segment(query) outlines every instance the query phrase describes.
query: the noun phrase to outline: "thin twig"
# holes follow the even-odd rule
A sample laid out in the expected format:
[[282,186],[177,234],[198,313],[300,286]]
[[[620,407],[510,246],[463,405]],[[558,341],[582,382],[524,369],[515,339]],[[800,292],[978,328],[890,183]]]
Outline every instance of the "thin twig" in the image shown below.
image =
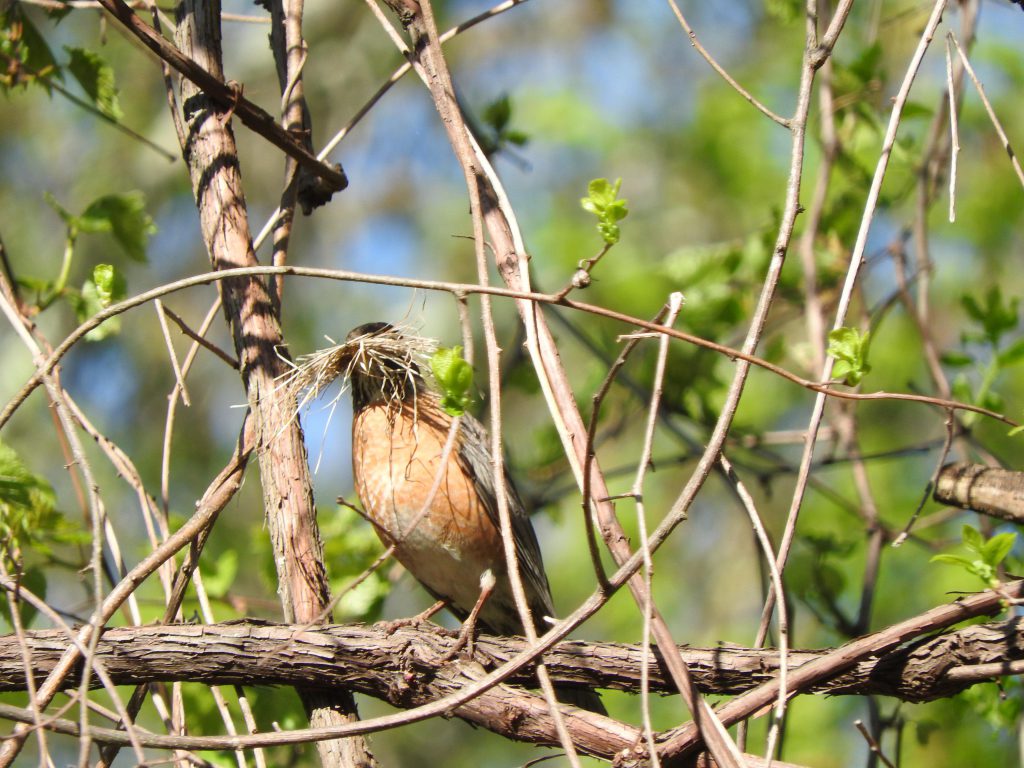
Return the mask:
[[888,768],[896,768],[896,766],[886,757],[878,743],[865,726],[862,720],[858,719],[854,721],[854,725],[861,734],[867,744],[870,751]]
[[[45,758],[47,762],[51,760],[46,737],[45,730],[42,726],[42,713],[36,701],[36,683],[32,653],[26,641],[19,602],[19,590],[5,590],[5,596],[8,608],[8,616],[17,639],[26,676],[26,691],[29,703],[29,708],[33,716],[33,727],[36,733],[40,757]],[[14,582],[7,568],[7,560],[6,553],[0,553],[0,574],[6,582]]]
[[995,129],[1003,147],[1009,157],[1012,166],[1023,187],[1024,185],[1024,171],[994,110],[979,79],[954,34],[950,31],[946,37],[955,47],[968,75],[976,87],[978,94]]
[[[414,67],[427,84],[464,174],[469,195],[479,283],[485,286],[489,280],[484,241],[483,207],[476,163],[477,157],[470,143],[468,132],[459,107],[454,98],[454,88],[438,35],[430,0],[419,0],[420,16],[412,30],[415,38],[420,35],[425,46],[419,61],[413,61]],[[537,633],[521,576],[512,525],[502,455],[500,371],[498,347],[489,298],[485,294],[481,299],[481,311],[487,348],[490,386],[491,434],[491,452],[496,502],[509,580],[517,608],[529,642],[536,643]],[[560,742],[572,766],[579,768],[579,759],[558,704],[553,686],[544,664],[539,662],[537,669],[538,678],[551,711]],[[389,23],[385,29],[393,30]]]
[[[1024,594],[1024,582],[1016,581],[1001,589],[975,594],[944,606],[937,607],[880,631],[847,643],[819,658],[791,671],[789,682],[793,691],[802,690],[819,680],[847,669],[861,659],[874,655],[880,655],[916,636],[963,621],[974,615],[1000,610],[1008,595],[1014,598]],[[780,682],[776,679],[733,699],[721,707],[719,714],[725,723],[730,724],[749,716],[772,703],[777,695]],[[691,754],[700,744],[699,737],[691,723],[663,734],[664,754],[676,757]]]
[[[199,345],[211,352],[236,371],[240,366],[237,358],[233,357],[222,348],[205,338],[205,333],[209,326],[208,322],[204,321],[199,332],[194,331],[182,317],[165,305],[164,311],[178,326],[183,333]],[[219,309],[219,300],[216,307],[208,312],[207,318],[211,313],[215,314]],[[194,356],[194,352],[189,352],[190,356]]]
[[[790,682],[794,690],[804,690],[832,678],[862,661],[885,655],[915,638],[967,620],[975,616],[999,613],[1006,598],[1015,600],[1024,595],[1024,583],[1016,581],[1004,585],[999,589],[973,594],[931,609],[876,633],[815,656],[792,671]],[[212,749],[226,750],[297,743],[318,739],[336,738],[402,724],[398,716],[393,714],[352,724],[343,728],[311,729],[236,737],[173,737],[152,735],[140,730],[140,740],[143,745],[159,748]],[[528,660],[551,648],[555,632],[549,632],[543,640],[544,648],[526,647],[498,669],[456,694],[404,713],[418,720],[454,709],[493,684],[493,677],[525,672]],[[722,706],[723,715],[731,722],[769,705],[777,694],[778,680],[772,679]],[[669,757],[685,754],[698,745],[692,724],[662,734],[670,740]],[[0,715],[10,719],[31,721],[31,710],[2,705]],[[125,734],[115,731],[94,729],[94,737],[126,744]],[[61,732],[76,734],[77,726],[67,721],[53,721],[52,727]],[[613,583],[623,584],[626,571],[613,576]],[[587,600],[586,610],[592,612],[591,600],[600,601],[596,595]],[[626,737],[630,729],[624,727],[616,733],[620,737]],[[990,669],[989,677],[1000,675],[999,669]],[[594,718],[593,714],[581,713],[573,717]],[[721,652],[709,649],[712,660]],[[971,677],[970,668],[966,668],[966,676]],[[641,564],[639,553],[635,563]]]
[[[644,733],[653,767],[659,768],[661,763],[658,755],[650,712],[650,705],[648,666],[651,653],[651,625],[654,611],[652,578],[653,574],[653,563],[647,534],[646,513],[643,497],[643,488],[647,470],[651,463],[653,444],[663,390],[669,346],[669,337],[661,336],[660,338],[651,398],[641,452],[631,493],[635,501],[640,550],[643,554],[643,574],[645,589],[642,604],[641,702]],[[683,306],[683,294],[677,292],[670,294],[665,325],[672,326],[676,320]]]
[[[40,376],[54,405],[61,427],[71,449],[74,462],[82,475],[86,490],[92,537],[89,567],[92,574],[92,596],[94,603],[94,613],[86,631],[84,646],[88,644],[89,652],[85,655],[82,676],[82,696],[86,696],[95,647],[99,635],[97,619],[103,599],[103,554],[104,536],[108,523],[98,484],[95,479],[60,388],[48,370]],[[0,307],[16,333],[30,351],[38,371],[44,356],[15,308],[8,299],[7,292],[0,291]],[[15,727],[13,735],[0,746],[0,768],[7,768],[18,756],[30,729],[22,723]],[[40,710],[46,707],[56,692],[56,686],[71,671],[69,667],[62,670],[54,669],[36,692],[36,705]],[[81,712],[83,733],[88,729],[87,711]]]
[[53,90],[60,94],[71,103],[87,112],[134,140],[152,150],[168,161],[173,163],[178,159],[176,155],[166,150],[97,107],[64,88],[56,78],[42,76],[23,62],[1,50],[0,57],[8,66],[20,70],[44,83],[47,90]]
[[[166,99],[172,123],[174,127],[180,150],[184,150],[187,143],[187,136],[181,113],[177,104],[177,99],[172,78],[171,69],[165,61],[161,60],[161,71]],[[154,0],[148,0],[146,4],[150,11],[153,27],[157,34],[162,35],[161,12]]]
[[[607,585],[607,575],[601,561],[593,519],[590,513],[594,500],[591,487],[592,465],[596,458],[595,449],[597,429],[603,404],[617,376],[624,366],[629,356],[642,340],[634,335],[627,339],[625,344],[617,357],[609,366],[604,379],[592,397],[591,416],[587,426],[582,478],[581,497],[582,510],[593,569],[598,583],[602,587]],[[669,307],[665,304],[654,318],[654,322],[661,322],[667,314]]]
[[221,107],[228,110],[250,129],[263,137],[339,191],[347,186],[348,181],[340,166],[333,167],[321,162],[299,142],[276,123],[273,117],[243,96],[240,89],[218,79],[187,57],[135,14],[123,0],[96,0],[108,13],[120,22],[148,48],[182,75],[193,82]]
[[898,400],[973,412],[999,421],[1012,427],[1018,426],[1017,422],[1003,415],[982,407],[957,401],[914,394],[889,392],[857,393],[837,389],[828,383],[819,383],[802,377],[751,353],[711,341],[677,329],[667,328],[643,319],[600,306],[568,299],[558,301],[554,295],[477,284],[403,278],[328,269],[289,266],[282,267],[264,266],[240,267],[197,274],[154,288],[106,308],[84,322],[62,341],[0,413],[0,429],[4,426],[14,412],[39,385],[43,374],[47,372],[63,358],[74,344],[107,319],[149,302],[158,297],[196,286],[238,277],[279,274],[312,277],[455,293],[500,296],[527,302],[556,305],[612,319],[631,326],[636,326],[686,342],[765,369],[803,388],[828,396],[848,400]]
[[[804,314],[808,340],[812,353],[812,370],[821,370],[824,364],[824,352],[825,328],[824,309],[818,289],[818,273],[814,239],[818,236],[828,199],[831,179],[840,148],[835,122],[832,76],[833,68],[830,59],[821,66],[818,90],[818,107],[822,153],[812,199],[808,211],[804,229],[797,246],[804,275]],[[827,0],[818,0],[819,17],[828,5]]]
[[180,392],[183,404],[188,407],[192,404],[189,397],[180,365],[172,343],[163,305],[159,299],[155,299],[154,303],[161,330],[168,352],[175,378],[177,387]]
[[[317,159],[324,162],[351,131],[369,112],[391,88],[412,70],[412,66],[407,60],[395,70],[392,74],[349,120],[346,124],[336,131],[334,135],[317,154]],[[444,43],[465,31],[488,19],[498,15],[527,1],[528,0],[505,0],[492,8],[448,30],[440,36],[440,41]],[[274,223],[281,211],[276,208],[270,215],[254,241],[254,249],[258,250],[260,246],[273,230]]]
[[[36,699],[40,708],[45,707],[57,693],[63,680],[70,674],[84,655],[87,661],[90,659],[101,628],[143,581],[164,562],[185,546],[216,517],[221,508],[220,502],[226,503],[223,492],[228,489],[227,499],[233,490],[221,482],[208,490],[207,494],[197,507],[196,513],[176,532],[132,569],[110,592],[97,607],[89,622],[76,633],[76,642],[65,652],[38,689]],[[7,760],[7,766],[16,756],[25,737],[24,729],[19,733],[16,726],[16,734],[5,742],[7,751],[0,761]],[[230,468],[243,467],[251,450],[251,446],[245,446],[236,455]],[[133,737],[128,737],[123,743],[133,743]],[[6,301],[0,301],[0,305],[6,306]],[[80,653],[84,647],[88,653]],[[226,478],[234,477],[231,473]]]
[[738,83],[709,53],[698,40],[696,34],[683,15],[674,0],[668,0],[669,5],[681,25],[689,37],[691,44],[715,71],[735,90],[746,100],[759,111],[778,125],[787,128],[793,127],[791,121],[778,115],[763,104]]
[[[192,580],[200,610],[203,623],[208,624],[215,624],[215,618],[202,579],[201,570],[198,566],[192,574]],[[220,686],[212,685],[209,689],[226,730],[231,735],[237,735],[237,730],[229,707]],[[247,768],[244,750],[236,750],[235,755],[238,768]]]
[[954,223],[956,218],[955,214],[956,186],[959,150],[960,151],[957,113],[956,92],[954,81],[951,45],[952,31],[947,36],[945,50],[949,119],[950,117],[950,143],[951,149],[950,153],[949,190],[949,222]]
[[[860,226],[850,260],[850,264],[837,309],[833,329],[844,326],[853,292],[859,277],[869,230],[874,217],[882,184],[909,93],[925,53],[941,20],[947,0],[937,0],[907,70],[893,105],[879,158],[868,194]],[[818,429],[821,423],[826,397],[822,392],[815,399],[807,431],[807,436],[793,497],[776,560],[778,569],[783,572],[795,535],[796,525],[805,492]],[[774,594],[770,592],[765,602],[757,643],[762,643],[767,633],[767,620],[775,606]],[[828,380],[831,375],[834,359],[827,356],[820,380]]]
[[789,625],[783,584],[781,574],[774,561],[774,551],[766,530],[752,497],[736,473],[731,463],[723,452],[718,458],[728,481],[733,485],[749,518],[759,545],[762,551],[769,574],[770,582],[778,604],[778,614],[777,621],[779,637],[778,649],[779,657],[778,692],[774,708],[774,722],[769,730],[765,756],[770,760],[774,758],[780,730],[784,719],[787,699],[789,695],[788,684],[789,664],[788,660],[789,644]]

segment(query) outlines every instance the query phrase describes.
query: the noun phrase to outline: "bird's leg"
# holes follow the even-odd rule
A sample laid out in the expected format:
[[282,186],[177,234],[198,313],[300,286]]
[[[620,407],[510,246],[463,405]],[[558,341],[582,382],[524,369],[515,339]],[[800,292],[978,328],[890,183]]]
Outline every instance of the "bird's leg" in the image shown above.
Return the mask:
[[411,617],[392,620],[383,622],[386,631],[390,633],[395,631],[400,628],[408,626],[415,626],[426,622],[448,604],[443,600],[439,600],[425,610]]
[[475,652],[475,640],[476,624],[479,614],[487,600],[493,592],[496,584],[496,579],[491,569],[487,569],[480,575],[480,594],[472,610],[462,625],[459,635],[453,648],[444,655],[444,661],[453,658],[465,647],[471,659]]

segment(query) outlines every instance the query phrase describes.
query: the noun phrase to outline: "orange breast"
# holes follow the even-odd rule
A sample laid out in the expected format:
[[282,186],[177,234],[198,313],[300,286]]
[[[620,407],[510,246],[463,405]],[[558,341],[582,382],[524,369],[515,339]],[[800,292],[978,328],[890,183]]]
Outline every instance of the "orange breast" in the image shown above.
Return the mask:
[[484,510],[472,483],[461,470],[454,449],[442,464],[442,455],[451,418],[433,409],[426,413],[422,401],[418,419],[411,404],[397,413],[384,404],[368,406],[355,415],[353,426],[353,468],[357,493],[383,540],[396,545],[396,557],[429,591],[451,603],[460,613],[471,610],[479,594],[479,575],[489,567],[500,578],[505,570],[500,534]]

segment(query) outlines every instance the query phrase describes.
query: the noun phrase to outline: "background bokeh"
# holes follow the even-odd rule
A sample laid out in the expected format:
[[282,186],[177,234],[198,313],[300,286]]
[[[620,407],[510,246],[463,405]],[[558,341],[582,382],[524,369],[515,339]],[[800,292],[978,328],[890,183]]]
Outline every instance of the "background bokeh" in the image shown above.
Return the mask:
[[[737,347],[743,339],[777,232],[789,164],[790,134],[752,108],[699,58],[666,3],[634,0],[531,0],[474,28],[445,46],[461,101],[483,126],[488,105],[508,97],[511,128],[529,138],[525,145],[502,144],[495,157],[530,249],[535,288],[556,291],[602,243],[579,202],[592,178],[620,179],[630,210],[620,243],[600,263],[582,300],[650,319],[674,290],[686,295],[680,328]],[[38,85],[8,90],[0,104],[0,234],[15,275],[50,280],[60,269],[66,230],[44,193],[75,213],[103,194],[140,190],[156,226],[144,264],[126,260],[108,235],[80,235],[70,283],[79,285],[98,263],[117,263],[132,294],[208,268],[186,169]],[[326,207],[296,223],[292,264],[469,283],[477,279],[465,184],[426,89],[406,76],[358,123],[331,158],[343,163],[352,184]],[[1018,341],[1024,192],[970,84],[961,111],[956,223],[948,223],[945,192],[926,213],[932,271],[911,273],[912,293],[926,279],[932,306],[928,329],[960,397],[1021,417],[1021,370],[994,355]],[[883,725],[883,748],[903,766],[1008,765],[1017,762],[1019,689],[1013,680],[928,705],[807,696],[792,702],[781,758],[824,768],[864,765],[873,760],[852,721]],[[841,148],[814,248],[822,301],[834,308],[894,96],[932,5],[914,1],[858,2],[834,53],[835,121]],[[870,323],[873,333],[865,389],[937,394],[925,364],[920,333],[898,297],[893,252],[910,249],[922,148],[945,87],[944,34],[961,29],[962,4],[953,2],[916,81],[867,246],[867,263],[849,325]],[[655,557],[654,594],[680,644],[753,643],[763,598],[764,577],[750,523],[720,479],[712,476],[683,525]],[[787,575],[794,646],[821,647],[842,643],[862,598],[867,534],[846,446],[823,438]],[[498,300],[495,307],[503,353],[505,443],[520,490],[539,507],[536,520],[558,608],[565,613],[593,589],[577,491],[520,343],[513,306]],[[63,383],[98,427],[134,459],[150,491],[159,496],[165,412],[174,378],[151,305],[127,314],[120,334],[75,348],[63,364]],[[306,2],[309,57],[304,73],[317,148],[346,123],[403,60],[361,1]],[[680,3],[701,41],[738,81],[782,116],[793,112],[805,33],[801,2]],[[367,320],[406,321],[448,345],[461,342],[455,303],[447,294],[295,277],[286,282],[282,323],[293,356],[312,351]],[[727,449],[773,536],[780,535],[813,395],[761,370],[752,372]],[[896,534],[907,524],[941,455],[944,413],[918,404],[882,401],[856,406],[857,439],[885,531]],[[645,503],[653,527],[676,498],[720,408],[734,366],[728,359],[678,343],[673,348]],[[245,397],[236,374],[212,355],[201,353],[188,380],[192,407],[177,409],[168,500],[174,520],[185,516],[234,447]],[[868,627],[874,630],[981,586],[968,573],[928,561],[938,551],[956,551],[964,522],[992,533],[1011,529],[928,504],[917,532],[902,548],[884,548]],[[151,56],[93,9],[79,9],[56,21],[37,5],[19,4],[60,61],[67,45],[97,51],[113,65],[125,125],[178,156],[158,69]],[[218,522],[202,562],[218,618],[280,617],[255,465],[242,491]],[[349,460],[349,400],[327,398],[302,413],[333,587],[338,589],[380,550],[367,525],[333,501],[353,497]],[[985,0],[970,57],[1015,147],[1024,147],[1024,13],[1008,1]],[[424,723],[370,739],[383,764],[520,765],[542,753],[453,721]],[[655,344],[647,342],[631,360],[604,406],[598,453],[617,494],[632,484],[653,373]],[[596,317],[548,309],[583,412],[631,328]],[[273,112],[280,101],[262,8],[232,0],[223,9],[248,21],[225,21],[225,68],[249,98]],[[58,508],[74,521],[82,519],[41,389],[15,414],[1,438],[56,490]],[[805,377],[817,376],[804,320],[806,286],[794,246],[759,354]],[[258,230],[277,204],[283,165],[276,149],[235,124],[253,230]],[[338,620],[405,616],[428,605],[428,597],[394,567],[343,600]],[[46,575],[48,601],[75,617],[89,615],[89,582],[79,572],[88,548],[63,545],[36,560]],[[108,511],[130,562],[148,550],[134,495],[96,451],[90,453]],[[997,422],[973,419],[953,458],[991,457],[1020,470],[1022,444]],[[578,633],[580,637],[638,642],[641,628],[633,601],[620,594]],[[31,359],[10,329],[0,328],[0,401],[8,401],[32,373]],[[301,724],[299,701],[289,691],[253,691],[261,726]],[[983,305],[993,288],[1014,319],[993,345],[962,300],[966,293]],[[814,96],[801,201],[809,206],[822,157],[820,109]],[[168,296],[167,305],[197,327],[216,293],[206,286]],[[55,344],[77,325],[71,304],[58,301],[35,319]],[[187,688],[192,732],[218,732],[221,726],[201,687]],[[442,29],[487,9],[486,1],[436,1]],[[686,716],[677,697],[652,704],[655,726],[668,728]],[[638,698],[608,693],[612,715],[639,723]],[[274,765],[312,765],[312,749],[276,752]],[[161,612],[158,589],[140,590],[149,621]],[[477,415],[487,416],[485,366],[478,364]],[[227,350],[231,342],[220,317],[209,336]],[[636,532],[632,504],[617,504],[626,529]],[[479,302],[470,298],[480,361]],[[765,726],[755,722],[750,745],[760,745]],[[206,755],[217,764],[234,764],[230,755]],[[386,709],[365,699],[367,716]]]

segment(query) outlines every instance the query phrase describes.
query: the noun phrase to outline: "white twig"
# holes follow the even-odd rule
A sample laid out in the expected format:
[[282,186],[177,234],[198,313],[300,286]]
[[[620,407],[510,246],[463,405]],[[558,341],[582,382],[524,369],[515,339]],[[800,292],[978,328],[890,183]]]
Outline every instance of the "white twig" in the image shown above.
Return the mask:
[[951,145],[949,187],[949,223],[955,222],[955,198],[958,162],[959,147],[958,122],[955,85],[954,81],[950,41],[953,35],[950,31],[947,36],[945,54],[946,59],[947,89],[949,101],[949,108],[951,139]]
[[[844,325],[863,262],[868,233],[874,217],[883,180],[885,176],[904,108],[924,55],[933,38],[946,6],[946,0],[936,0],[929,20],[922,34],[894,102],[877,165],[872,180],[846,277],[836,311],[833,330]],[[780,572],[784,569],[795,534],[796,525],[811,469],[813,454],[827,396],[820,393],[816,396],[806,435],[806,441],[798,472],[797,482],[776,560]],[[767,597],[756,642],[760,644],[767,634],[768,620],[775,605],[775,594],[773,590]],[[826,381],[830,379],[835,358],[826,357],[819,381]]]
[[[631,493],[635,500],[640,550],[643,554],[644,564],[643,576],[646,587],[642,606],[643,614],[641,664],[641,700],[643,727],[652,766],[659,768],[660,764],[650,713],[649,678],[649,663],[651,651],[651,623],[654,609],[652,577],[653,565],[647,532],[645,507],[643,499],[643,484],[652,457],[653,443],[663,389],[670,338],[660,334],[658,356],[642,451]],[[684,300],[682,293],[674,292],[669,297],[667,316],[663,325],[672,326],[677,318]]]
[[[102,623],[99,617],[101,606],[104,602],[102,566],[104,537],[110,527],[98,488],[76,430],[75,423],[63,398],[63,391],[49,372],[41,377],[56,411],[58,419],[86,488],[88,510],[91,523],[92,537],[89,568],[92,572],[92,595],[94,602],[94,611],[89,623],[82,631],[83,643],[89,647],[83,663],[81,691],[83,699],[87,697],[91,673],[100,671],[94,668],[94,653]],[[23,319],[4,293],[0,290],[0,309],[7,318],[15,332],[30,351],[37,370],[41,370],[46,357],[25,325]],[[58,681],[63,679],[70,670],[53,669],[45,679],[33,698],[33,706],[40,709],[46,706],[55,694]],[[14,728],[15,737],[7,740],[0,752],[0,765],[7,766],[16,758],[29,728],[22,723]],[[83,708],[81,714],[82,744],[87,743],[89,726],[87,709]],[[141,748],[135,740],[133,732],[132,737],[136,755],[141,760],[145,760]],[[123,711],[123,704],[117,696],[116,689],[111,687],[112,697]],[[134,589],[124,597],[134,599]]]
[[[193,585],[195,589],[203,622],[207,624],[213,624],[215,619],[209,599],[202,580],[201,568],[197,565],[192,574]],[[234,736],[238,733],[229,707],[225,699],[220,686],[212,684],[209,689],[226,730],[230,735]],[[244,750],[239,749],[235,751],[236,762],[239,768],[246,768],[246,762]]]
[[1018,159],[1011,146],[1008,138],[988,98],[982,85],[955,36],[950,32],[947,37],[953,43],[966,70],[977,90],[980,98],[1005,150],[1009,156],[1012,165],[1022,185],[1024,185],[1024,172]]
[[751,495],[737,475],[723,452],[718,458],[727,477],[733,485],[748,515],[763,553],[778,607],[777,618],[779,637],[779,688],[774,711],[774,721],[769,731],[765,757],[770,761],[774,758],[788,694],[787,686],[788,670],[788,618],[781,573],[775,562],[773,549]]

